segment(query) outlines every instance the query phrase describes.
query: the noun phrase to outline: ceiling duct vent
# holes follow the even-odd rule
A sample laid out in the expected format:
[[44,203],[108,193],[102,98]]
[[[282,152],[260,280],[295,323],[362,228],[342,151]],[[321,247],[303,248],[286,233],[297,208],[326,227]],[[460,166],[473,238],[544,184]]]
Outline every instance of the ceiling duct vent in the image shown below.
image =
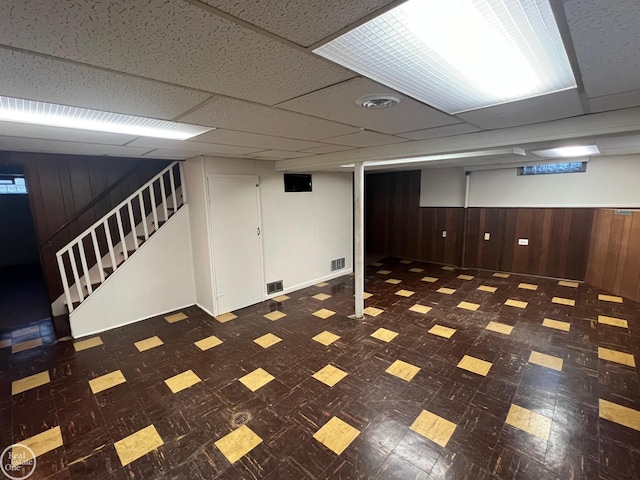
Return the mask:
[[401,97],[395,95],[385,94],[377,94],[373,95],[367,95],[359,98],[355,101],[356,105],[360,106],[366,109],[376,109],[374,110],[390,108],[394,107],[400,103]]
[[279,292],[283,290],[283,280],[279,280],[279,281],[272,282],[267,284],[267,294],[271,294]]
[[341,270],[341,269],[345,268],[345,257],[337,259],[331,261],[331,271]]

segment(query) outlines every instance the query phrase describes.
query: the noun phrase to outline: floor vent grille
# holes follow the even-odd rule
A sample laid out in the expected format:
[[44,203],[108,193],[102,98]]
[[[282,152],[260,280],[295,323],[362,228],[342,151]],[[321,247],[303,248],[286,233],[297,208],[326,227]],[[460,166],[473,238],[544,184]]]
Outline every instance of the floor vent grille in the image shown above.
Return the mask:
[[267,284],[267,294],[271,294],[283,291],[283,282],[284,281],[281,280],[273,282]]
[[345,268],[345,257],[337,259],[331,261],[331,271],[334,271],[339,270]]

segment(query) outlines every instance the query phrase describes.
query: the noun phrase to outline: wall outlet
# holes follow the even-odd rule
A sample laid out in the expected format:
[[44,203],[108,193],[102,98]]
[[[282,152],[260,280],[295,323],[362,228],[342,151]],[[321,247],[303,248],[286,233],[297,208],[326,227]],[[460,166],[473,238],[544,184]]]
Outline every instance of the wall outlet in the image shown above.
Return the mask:
[[528,246],[528,239],[524,238],[520,238],[522,239],[518,239],[518,245],[524,246]]
[[486,241],[490,240],[490,234],[491,233],[487,232],[485,233],[484,234],[484,240]]
[[442,238],[446,238],[447,234],[446,230],[443,230],[442,233]]

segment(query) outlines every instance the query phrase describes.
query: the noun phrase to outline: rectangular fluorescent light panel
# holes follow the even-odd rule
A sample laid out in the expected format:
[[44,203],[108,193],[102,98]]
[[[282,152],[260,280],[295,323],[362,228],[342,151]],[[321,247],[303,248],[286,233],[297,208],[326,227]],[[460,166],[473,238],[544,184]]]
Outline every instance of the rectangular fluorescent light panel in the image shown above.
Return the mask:
[[410,0],[313,50],[317,54],[385,85],[450,114],[454,114],[565,90],[577,87],[575,79],[548,0]]
[[169,121],[68,106],[36,101],[0,96],[0,121],[4,121],[102,132],[179,140],[185,140],[209,131],[214,128]]
[[537,156],[545,158],[565,158],[585,156],[596,155],[600,153],[599,149],[597,145],[587,145],[583,146],[571,146],[540,150],[530,151]]

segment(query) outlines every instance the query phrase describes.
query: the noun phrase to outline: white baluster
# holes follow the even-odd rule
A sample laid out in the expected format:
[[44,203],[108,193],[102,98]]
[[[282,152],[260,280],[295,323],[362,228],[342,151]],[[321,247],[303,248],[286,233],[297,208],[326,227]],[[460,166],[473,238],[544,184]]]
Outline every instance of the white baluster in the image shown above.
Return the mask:
[[174,211],[174,213],[177,212],[178,207],[177,206],[177,197],[175,185],[174,170],[173,166],[171,166],[169,171],[170,177],[170,184],[171,190],[172,200]]
[[84,296],[81,285],[77,267],[75,256],[73,249],[73,244],[69,250],[69,254],[72,271],[77,291],[80,298],[80,302],[84,300]]
[[154,185],[155,181],[150,184],[149,188],[150,192],[151,204],[153,217],[154,227],[154,231],[155,231],[159,228],[158,223],[157,206],[156,208],[155,190]]
[[149,234],[147,222],[147,214],[145,210],[143,194],[143,192],[140,192],[138,196],[139,200],[141,214],[144,233],[145,241],[149,239]]
[[81,237],[78,244],[79,245],[79,249],[82,269],[86,287],[87,287],[87,297],[93,291],[87,263],[86,256],[84,248],[84,239],[85,237]]
[[102,284],[105,280],[104,270],[100,251],[96,233],[96,229],[95,228],[91,230],[91,234],[95,255],[96,255],[97,265],[100,277],[101,282]]
[[117,265],[110,229],[108,221],[110,217],[107,217],[104,222],[104,227],[106,235],[109,252],[112,263],[112,269],[114,272],[117,268]]
[[168,222],[168,211],[166,199],[166,192],[164,179],[164,175],[163,174],[160,178],[160,179],[161,201],[164,215],[164,220]]
[[120,242],[123,252],[124,260],[128,260],[128,248],[126,244],[123,227],[120,208],[116,212],[116,217],[119,235],[120,237]]
[[59,270],[61,277],[64,293],[67,305],[70,313],[74,311],[73,303],[71,299],[68,281],[65,268],[63,259],[62,257],[66,250],[61,250],[56,254]]
[[131,201],[128,201],[127,204],[128,212],[130,221],[131,231],[134,243],[134,248],[136,251],[139,247],[139,244],[137,236],[135,221]]

